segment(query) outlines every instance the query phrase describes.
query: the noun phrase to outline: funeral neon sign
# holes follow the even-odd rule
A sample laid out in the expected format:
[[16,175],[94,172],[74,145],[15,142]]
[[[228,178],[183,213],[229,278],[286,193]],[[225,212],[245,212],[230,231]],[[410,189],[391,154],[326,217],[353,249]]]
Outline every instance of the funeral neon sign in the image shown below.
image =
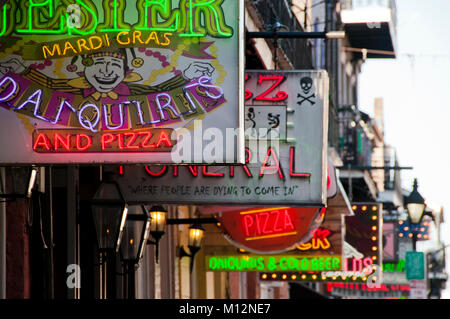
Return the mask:
[[[311,173],[297,171],[295,167],[295,147],[290,147],[289,158],[289,170],[283,169],[279,162],[277,152],[272,147],[268,147],[263,162],[258,171],[253,171],[246,165],[252,161],[252,153],[249,148],[245,149],[246,153],[245,164],[238,166],[229,166],[228,171],[228,177],[234,177],[236,169],[242,169],[245,174],[248,178],[258,177],[262,178],[266,175],[275,174],[282,180],[284,180],[286,175],[297,178],[303,178],[307,179],[311,177]],[[200,171],[196,165],[190,165],[186,166],[188,174],[192,175],[194,177],[202,176],[207,177],[217,177],[215,178],[225,177],[225,173],[216,173],[208,171],[207,166],[201,166]],[[284,191],[286,196],[294,190],[290,187],[268,186],[267,187],[259,186],[255,188],[255,193],[259,195],[273,194],[275,195],[282,194]],[[145,166],[145,172],[152,177],[161,177],[168,173],[169,169],[169,165],[155,167]],[[175,177],[179,175],[179,170],[178,166],[171,165],[172,169],[172,176]],[[126,168],[125,167],[120,166],[119,173],[124,176]],[[284,227],[289,228],[289,217],[284,215],[286,223]],[[230,186],[231,192],[234,193],[238,190],[236,186]],[[275,228],[282,227],[277,224],[281,223],[281,219],[277,219]],[[250,219],[248,217],[246,223],[250,223]],[[204,191],[209,194],[209,188]],[[258,222],[258,229],[260,229],[260,225]],[[275,163],[270,165],[269,162]]]

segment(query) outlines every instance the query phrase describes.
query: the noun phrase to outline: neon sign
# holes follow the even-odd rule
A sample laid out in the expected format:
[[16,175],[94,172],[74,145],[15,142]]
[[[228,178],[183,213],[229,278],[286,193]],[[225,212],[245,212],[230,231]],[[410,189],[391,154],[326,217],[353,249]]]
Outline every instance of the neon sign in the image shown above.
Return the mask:
[[275,270],[282,273],[272,274],[274,273],[264,273],[259,277],[263,280],[281,280],[314,281],[318,282],[325,281],[334,281],[339,282],[343,281],[356,282],[367,282],[377,269],[378,265],[375,265],[370,257],[366,257],[362,259],[354,258],[344,258],[342,264],[342,270],[338,269],[318,271],[307,271],[293,272],[287,269]]
[[405,259],[401,259],[396,263],[383,263],[383,272],[392,272],[390,273],[397,272],[404,272],[405,268]]
[[[245,176],[252,179],[254,175],[248,164],[252,161],[252,154],[249,148],[246,148],[246,157],[244,165],[236,166],[229,166],[227,169],[228,173],[215,173],[209,172],[207,168],[203,166],[201,171],[199,171],[197,166],[189,165],[187,166],[189,174],[195,177],[201,176],[206,177],[218,177],[218,178],[227,176],[231,178],[235,177],[236,170],[242,170]],[[269,160],[277,158],[276,152],[270,147],[269,147],[265,158],[258,170],[260,179],[267,175],[266,171],[272,172],[277,172],[277,176],[283,181],[285,178],[286,174],[279,162],[276,160],[274,165],[268,165]],[[269,187],[259,186],[254,189],[255,194],[260,195],[274,194],[275,195],[287,195],[291,194],[293,190],[288,187]],[[299,178],[308,178],[312,175],[309,173],[299,173],[295,171],[294,160],[295,147],[291,147],[289,161],[290,164],[288,176]],[[156,169],[145,165],[145,172],[152,177],[163,177],[169,170],[169,166],[165,165]],[[179,176],[179,170],[177,165],[172,166],[172,176]],[[119,169],[119,174],[124,175],[128,168],[121,166]],[[235,194],[238,189],[236,186],[230,186],[226,189],[232,189],[230,193]],[[206,190],[211,188],[205,188],[205,192],[210,193]]]
[[273,209],[265,209],[241,212],[241,222],[243,226],[244,233],[246,237],[245,240],[256,240],[260,239],[294,235],[297,234],[292,220],[296,217],[290,210],[289,208],[277,208]]
[[309,207],[263,207],[261,208],[251,208],[231,210],[219,215],[220,227],[226,238],[234,245],[251,252],[256,253],[278,253],[286,251],[294,251],[300,241],[308,232],[317,228],[319,224],[315,220],[323,221],[323,210],[319,208]]
[[381,284],[379,285],[371,285],[355,283],[354,284],[350,283],[327,283],[327,289],[330,293],[336,288],[353,290],[362,291],[380,291],[384,292],[401,291],[410,292],[410,286],[408,285]]
[[328,250],[331,246],[331,244],[328,238],[328,237],[331,233],[330,230],[320,227],[315,230],[312,237],[311,241],[307,243],[301,244],[296,248],[301,251],[316,250]]
[[[137,128],[159,126],[172,122],[180,121],[193,113],[197,113],[198,103],[209,103],[208,100],[215,101],[207,106],[218,106],[224,103],[222,88],[209,84],[210,78],[203,76],[192,82],[184,84],[178,94],[174,91],[169,91],[153,94],[149,94],[142,100],[129,100],[126,96],[122,97],[112,95],[103,100],[104,104],[100,105],[95,100],[90,103],[85,99],[76,95],[75,87],[68,88],[66,94],[62,93],[63,87],[49,96],[46,88],[37,88],[30,80],[43,77],[31,69],[28,74],[21,76],[6,76],[0,80],[0,101],[16,112],[24,114],[52,124],[67,125],[84,128],[94,132],[101,130],[113,130],[129,128]],[[56,89],[63,84],[63,80],[54,84],[46,78],[42,78],[42,84]],[[173,90],[177,90],[175,82],[172,86]],[[197,103],[192,100],[197,96]],[[81,92],[80,95],[84,95],[88,92]],[[178,84],[184,81],[176,80]],[[206,104],[200,104],[207,109]]]
[[380,204],[376,203],[353,203],[352,206],[355,216],[345,216],[346,230],[346,241],[358,251],[365,256],[370,256],[375,264],[380,260],[382,252],[381,236],[382,228],[382,218],[380,218]]
[[341,260],[337,257],[306,256],[286,255],[262,256],[261,255],[243,256],[214,256],[208,255],[205,259],[205,264],[207,271],[290,271],[318,271],[340,269],[341,265]]
[[[125,10],[129,1],[117,0],[103,0],[100,6],[99,1],[87,0],[76,0],[74,4],[63,0],[59,1],[47,0],[39,2],[29,0],[27,1],[12,1],[0,3],[1,21],[0,36],[5,36],[15,32],[19,34],[85,35],[97,32],[120,32],[129,31],[133,28],[137,30],[178,32],[181,37],[202,37],[208,35],[214,37],[229,37],[233,36],[233,30],[227,23],[222,7],[224,0],[212,0],[207,2],[200,0],[179,0],[176,8],[172,7],[173,0],[137,0],[134,8],[137,10],[138,22],[133,25],[125,21]],[[20,21],[15,20],[16,15],[21,17]],[[99,21],[100,15],[104,17],[103,21]],[[104,12],[98,12],[102,8]]]
[[[174,154],[180,140],[185,141],[188,134],[213,128],[224,134],[228,128],[241,128],[243,97],[238,93],[243,84],[242,44],[244,0],[23,0],[0,1],[0,125],[5,128],[4,121],[12,124],[15,137],[29,136],[33,144],[20,138],[12,152],[24,155],[14,163],[93,163],[195,163],[242,164],[244,156],[244,136],[239,135],[228,143],[221,160],[206,152],[200,157],[179,160]],[[169,127],[175,135],[163,143],[144,141],[144,136],[134,139],[133,133]],[[86,131],[70,137],[50,133],[31,135],[42,129]],[[50,153],[63,153],[68,151],[85,153],[70,160]],[[117,153],[118,157],[88,155],[95,152]],[[12,148],[9,141],[0,139],[0,147]],[[160,152],[147,159],[143,152]],[[6,156],[0,156],[0,162],[12,161]],[[126,158],[126,153],[135,153],[131,158]],[[202,152],[206,144],[202,139]]]
[[414,233],[418,234],[417,235],[417,240],[428,240],[430,237],[430,221],[431,220],[426,217],[421,220],[420,224],[411,224],[406,220],[402,220],[398,221],[398,237],[401,238],[412,238]]
[[173,129],[155,129],[135,131],[128,131],[121,133],[117,132],[111,133],[106,132],[102,133],[97,133],[87,132],[83,130],[54,130],[42,129],[33,133],[33,150],[36,152],[47,152],[51,153],[70,152],[155,152],[159,151],[164,152],[170,151],[176,142],[171,139]]

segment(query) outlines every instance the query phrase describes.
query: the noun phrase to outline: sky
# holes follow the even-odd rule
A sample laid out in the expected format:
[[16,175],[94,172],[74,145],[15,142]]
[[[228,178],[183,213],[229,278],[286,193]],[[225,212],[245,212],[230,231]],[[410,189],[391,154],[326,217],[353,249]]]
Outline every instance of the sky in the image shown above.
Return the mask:
[[[414,177],[418,179],[418,190],[425,199],[427,204],[434,209],[438,209],[442,206],[444,210],[444,218],[447,222],[441,228],[441,241],[450,245],[450,195],[447,186],[450,178],[450,103],[448,96],[450,92],[450,39],[447,34],[450,30],[450,0],[397,0],[397,59],[369,59],[364,63],[359,80],[359,108],[372,115],[374,114],[374,98],[383,97],[385,141],[397,149],[400,166],[412,166],[414,170],[402,170],[402,187],[411,191]],[[450,283],[447,283],[448,288],[441,297],[450,300]],[[447,251],[447,273],[450,273],[450,247]]]

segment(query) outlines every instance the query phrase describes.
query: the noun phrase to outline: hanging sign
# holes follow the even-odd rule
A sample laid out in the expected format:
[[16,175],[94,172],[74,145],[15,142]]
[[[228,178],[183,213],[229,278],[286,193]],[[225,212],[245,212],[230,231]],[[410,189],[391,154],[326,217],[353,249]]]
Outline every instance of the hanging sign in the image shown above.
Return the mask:
[[311,229],[316,229],[323,219],[326,210],[315,207],[256,207],[258,208],[240,209],[218,214],[218,218],[220,222],[220,227],[225,237],[235,245],[249,251],[257,253],[276,253],[294,249],[301,242]]
[[[371,285],[380,283],[383,279],[383,275],[381,261],[382,252],[381,221],[381,206],[377,203],[353,203],[352,208],[355,216],[343,216],[345,223],[345,231],[342,255],[342,268],[335,270],[324,270],[320,272],[296,272],[292,273],[284,272],[275,276],[271,273],[262,273],[260,279],[265,280],[289,280],[318,282],[322,281],[341,282],[364,282]],[[327,223],[323,223],[323,226],[330,226],[330,219]],[[327,215],[324,220],[327,221]]]
[[[326,71],[248,71],[246,75],[245,90],[246,105],[245,124],[247,138],[245,152],[245,164],[238,166],[150,166],[124,166],[117,180],[123,187],[125,197],[132,201],[147,202],[198,204],[218,204],[229,205],[246,203],[246,205],[321,206],[326,205],[327,191],[327,152],[328,94],[328,77]],[[210,148],[210,152],[217,154],[220,150]],[[334,170],[330,167],[330,174],[334,174]],[[305,101],[302,96],[308,97]],[[335,180],[334,175],[330,182]]]
[[405,262],[406,276],[407,280],[421,280],[425,279],[425,256],[423,252],[412,251],[408,251],[407,253],[406,251],[406,264]]
[[[162,0],[158,1],[118,0],[93,0],[75,1],[49,0],[36,2],[31,0],[0,1],[0,126],[2,130],[0,138],[0,164],[152,163],[243,164],[245,159],[243,123],[244,93],[243,44],[243,0]],[[216,153],[209,152],[212,146]]]
[[[218,225],[224,236],[214,236],[214,239],[205,241],[203,248],[206,257],[205,264],[209,265],[210,260],[215,257],[222,258],[222,264],[226,255],[227,260],[235,260],[247,259],[257,260],[261,255],[277,259],[287,256],[296,260],[303,260],[303,266],[296,267],[294,262],[286,267],[280,265],[270,268],[261,266],[246,271],[264,271],[283,272],[286,278],[278,274],[274,275],[265,273],[261,280],[275,280],[273,276],[279,279],[287,279],[287,272],[311,271],[312,265],[319,271],[320,262],[331,261],[332,267],[321,267],[321,271],[339,271],[343,268],[342,253],[343,216],[348,213],[348,207],[336,198],[330,200],[327,208],[320,209],[309,207],[242,207],[238,209],[232,206],[216,207],[199,207],[203,214],[215,211],[215,216],[219,221]],[[226,271],[219,268],[206,267],[214,271]]]

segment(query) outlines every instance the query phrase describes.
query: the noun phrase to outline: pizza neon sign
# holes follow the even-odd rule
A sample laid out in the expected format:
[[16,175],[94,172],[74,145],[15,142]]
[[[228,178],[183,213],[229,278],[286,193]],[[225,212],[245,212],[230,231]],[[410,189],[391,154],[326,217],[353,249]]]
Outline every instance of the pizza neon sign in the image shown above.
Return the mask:
[[246,237],[245,241],[277,237],[288,236],[297,234],[292,220],[296,217],[290,211],[288,207],[284,208],[254,210],[241,212],[240,215],[244,233]]

